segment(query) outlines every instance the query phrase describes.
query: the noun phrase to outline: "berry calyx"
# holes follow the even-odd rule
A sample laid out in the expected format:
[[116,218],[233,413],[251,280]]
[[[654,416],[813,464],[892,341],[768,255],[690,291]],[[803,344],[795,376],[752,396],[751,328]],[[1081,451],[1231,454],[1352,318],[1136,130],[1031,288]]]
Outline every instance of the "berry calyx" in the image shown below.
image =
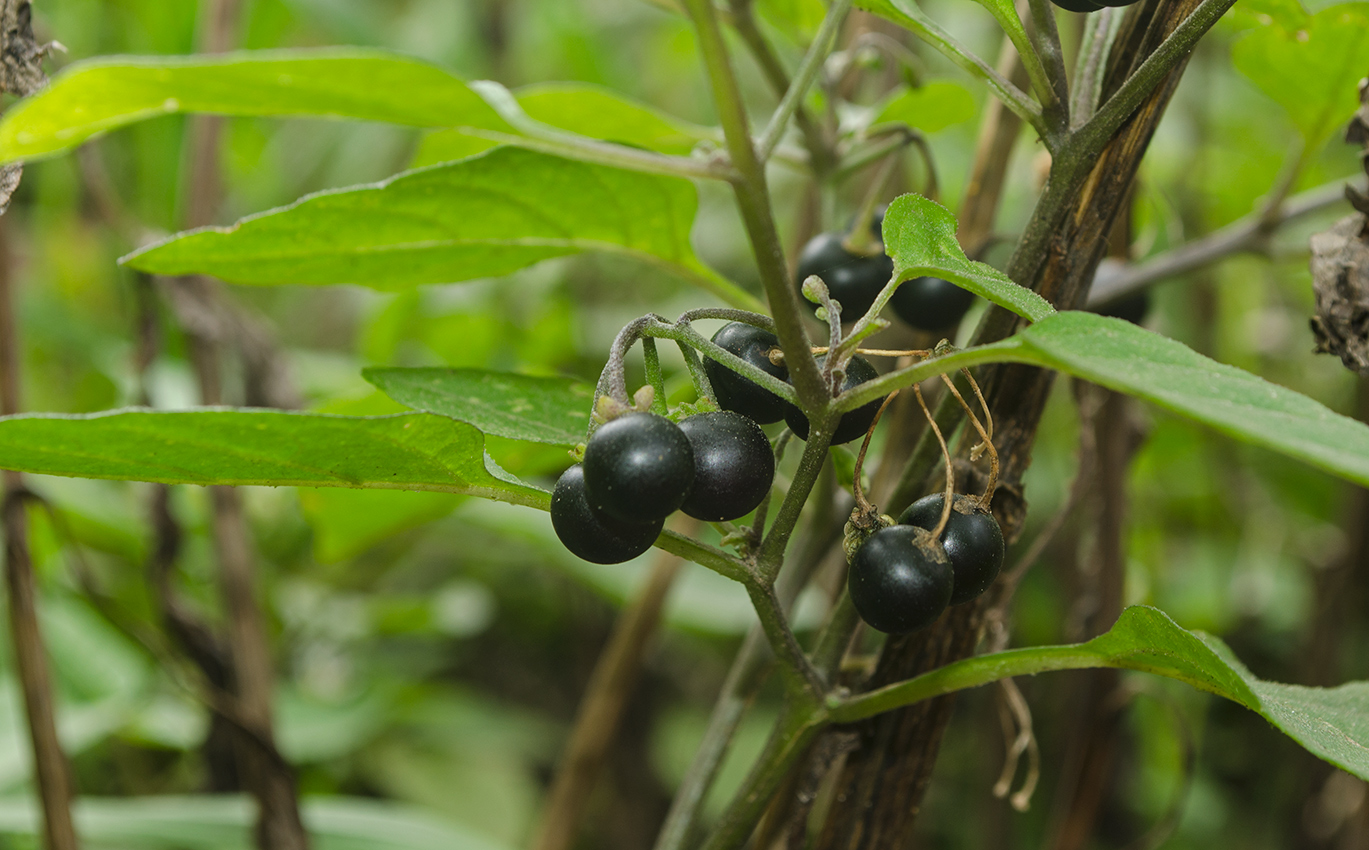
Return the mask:
[[646,552],[658,537],[663,527],[663,520],[638,524],[622,523],[593,510],[586,496],[582,464],[576,464],[564,472],[553,489],[550,510],[553,527],[558,537],[571,553],[582,559],[593,563],[606,564],[622,563]]
[[636,412],[623,415],[599,427],[587,443],[584,455],[585,490],[590,504],[595,510],[619,522],[644,523],[660,520],[679,508],[688,496],[694,475],[694,457],[689,441],[677,425],[664,417],[651,413]]
[[[853,254],[844,247],[842,233],[828,232],[817,235],[804,246],[797,263],[796,285],[801,289],[804,281],[811,275],[817,275],[825,283],[832,298],[840,303],[843,321],[854,321],[866,312],[892,276],[894,268],[892,259],[883,253],[867,256]],[[804,298],[803,302],[816,311],[816,305]]]
[[[705,357],[704,368],[720,407],[747,416],[761,425],[776,422],[784,417],[786,402],[772,392],[714,360]],[[770,353],[779,347],[778,339],[773,333],[741,322],[733,322],[724,326],[715,333],[712,340],[718,346],[783,381],[789,381],[788,369],[783,363],[775,364],[770,358]]]
[[[847,443],[864,435],[874,420],[883,401],[882,397],[844,414],[839,420],[831,441],[832,445]],[[878,377],[878,373],[870,362],[857,354],[847,363],[845,376],[840,391],[845,392],[863,383]],[[807,418],[797,406],[786,404],[785,421],[797,437],[807,440],[809,432],[809,423]],[[820,368],[825,361],[825,355],[818,355],[817,360]]]
[[725,411],[694,415],[683,420],[679,426],[690,442],[694,459],[693,488],[681,508],[690,517],[707,521],[729,521],[751,513],[770,491],[774,474],[774,454],[766,435],[754,421],[738,413]]
[[897,316],[912,327],[924,330],[935,331],[951,328],[959,322],[974,301],[974,294],[944,279],[932,277],[919,277],[901,282],[890,300],[890,305]]
[[[1005,549],[1001,528],[991,513],[980,508],[976,499],[957,493],[953,499],[948,521],[940,540],[954,572],[954,591],[950,604],[960,604],[975,598],[990,587],[1002,567]],[[901,523],[929,530],[934,530],[940,521],[944,503],[944,494],[938,493],[922,498],[906,509],[900,518]]]
[[858,614],[870,626],[885,633],[896,634],[916,631],[933,623],[947,607],[952,596],[954,580],[952,568],[946,554],[926,530],[906,525],[894,525],[877,531],[867,539],[852,559],[848,577],[848,592]]

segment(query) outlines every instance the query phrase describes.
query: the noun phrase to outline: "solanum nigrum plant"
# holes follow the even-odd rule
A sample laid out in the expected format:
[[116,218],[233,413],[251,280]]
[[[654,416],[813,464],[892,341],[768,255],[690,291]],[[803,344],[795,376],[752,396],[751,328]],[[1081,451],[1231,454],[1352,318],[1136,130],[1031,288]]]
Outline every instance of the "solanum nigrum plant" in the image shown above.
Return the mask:
[[[512,91],[489,79],[470,84],[427,62],[372,51],[272,52],[81,63],[11,109],[0,123],[0,164],[31,163],[155,114],[218,112],[239,117],[308,116],[386,122],[427,131],[418,165],[383,182],[318,193],[227,227],[197,227],[156,242],[132,244],[159,227],[120,222],[128,267],[155,278],[193,358],[168,371],[196,375],[203,398],[223,402],[223,375],[241,377],[243,405],[261,401],[263,342],[235,309],[220,323],[204,277],[257,286],[357,284],[400,295],[396,315],[416,289],[499,277],[556,257],[555,286],[581,285],[570,254],[605,251],[696,290],[669,296],[698,307],[669,320],[646,303],[610,346],[596,386],[582,369],[603,322],[590,322],[574,347],[525,315],[502,317],[491,339],[517,334],[566,354],[519,370],[376,367],[365,376],[408,413],[353,406],[348,414],[250,408],[109,411],[93,416],[0,416],[0,469],[210,487],[205,528],[241,537],[216,540],[235,605],[256,604],[241,569],[248,523],[223,488],[240,485],[398,489],[511,503],[510,551],[533,552],[549,526],[571,554],[600,564],[628,561],[654,545],[733,581],[757,616],[730,674],[693,689],[725,689],[656,841],[656,850],[733,850],[812,835],[815,849],[907,845],[945,724],[944,712],[895,711],[960,689],[1063,668],[1119,667],[1178,678],[1251,709],[1339,768],[1369,779],[1364,684],[1329,693],[1258,680],[1213,639],[1189,633],[1153,607],[1107,611],[1085,643],[1012,648],[1015,580],[994,580],[1022,531],[1065,526],[1026,515],[1025,473],[1055,371],[1137,398],[1362,485],[1369,484],[1369,427],[1159,335],[1089,311],[1097,259],[1114,235],[1143,252],[1127,224],[1140,162],[1187,62],[1217,61],[1197,46],[1234,0],[1146,0],[1125,13],[1088,0],[1054,0],[1074,12],[1062,41],[1052,9],[1032,0],[1030,27],[1010,2],[985,3],[1017,64],[976,56],[925,10],[877,0],[860,5],[908,35],[905,40],[845,26],[852,0],[819,4],[816,28],[769,4],[683,0],[665,5],[687,18],[720,127],[699,127],[601,89],[571,86]],[[1315,203],[1287,198],[1345,103],[1338,89],[1307,108],[1335,65],[1369,67],[1345,33],[1369,32],[1369,13],[1350,7],[1314,15],[1292,1],[1232,20],[1230,53],[1262,90],[1284,100],[1303,135],[1259,213],[1215,239],[1163,249],[1157,262],[1123,263],[1127,293],[1234,251],[1264,252],[1270,232]],[[560,773],[546,822],[577,824],[576,789],[603,729],[659,614],[673,561],[663,556],[629,612],[612,651],[569,743],[575,767]],[[305,838],[289,770],[274,757],[268,686],[245,713],[242,694],[213,685],[197,695],[223,726],[243,726],[275,775],[242,774],[263,813],[257,834]],[[988,104],[971,163],[944,156],[948,137],[931,139],[939,101],[929,49],[981,86]],[[774,729],[743,785],[715,818],[703,805],[746,706],[769,700],[764,670],[775,670]],[[255,647],[250,677],[202,668],[204,682],[270,683],[266,615],[237,607],[223,652],[186,655],[232,665]],[[751,257],[710,244],[708,257],[730,257],[727,275],[698,256],[701,182],[734,196]],[[964,348],[900,349],[873,337],[889,326],[884,307],[917,329],[950,333],[975,296],[992,306]],[[1030,143],[1047,174],[1005,210],[1006,153]],[[908,173],[951,164],[967,192],[948,207],[912,192]],[[1126,468],[1099,471],[1084,458],[1116,422],[1079,402],[1081,473],[1115,485]],[[66,762],[52,747],[36,755],[45,817],[64,810],[66,795],[43,784]],[[1085,746],[1017,747],[1034,734],[1025,698],[1012,702],[1015,752],[1093,752]],[[805,588],[822,609],[812,635],[794,631],[792,604]],[[649,290],[607,272],[601,284],[615,310]],[[162,401],[156,379],[105,375],[110,387],[140,386],[129,402]],[[28,705],[44,706],[43,680],[15,666]],[[105,194],[121,181],[92,181],[90,207],[124,216]],[[177,548],[163,490],[157,555]],[[979,476],[987,453],[990,483],[981,497],[951,495]],[[1090,819],[1062,783],[1056,806],[1076,821]],[[678,345],[682,372],[667,376],[657,344]],[[861,621],[886,634],[926,629],[925,638],[888,641],[860,630]],[[18,355],[5,357],[3,399],[14,399]],[[41,44],[0,44],[5,56],[42,58]],[[826,339],[809,336],[814,303],[827,312]],[[872,52],[908,73],[870,74]],[[5,521],[29,497],[10,482]],[[414,331],[423,356],[448,338]],[[843,444],[864,437],[850,478]],[[594,300],[561,295],[576,319]],[[536,847],[584,838],[571,826]],[[756,68],[773,93],[749,96]],[[1117,507],[1106,493],[1073,508]],[[941,493],[911,504],[943,472]],[[786,50],[770,43],[792,29],[800,36]],[[759,27],[753,5],[782,18]],[[166,162],[160,150],[121,160]],[[159,599],[168,623],[184,608]],[[1067,778],[1064,765],[1027,773]],[[842,519],[846,483],[857,508]],[[409,356],[366,351],[375,363]],[[183,169],[212,175],[215,160]],[[699,323],[725,322],[710,339]]]

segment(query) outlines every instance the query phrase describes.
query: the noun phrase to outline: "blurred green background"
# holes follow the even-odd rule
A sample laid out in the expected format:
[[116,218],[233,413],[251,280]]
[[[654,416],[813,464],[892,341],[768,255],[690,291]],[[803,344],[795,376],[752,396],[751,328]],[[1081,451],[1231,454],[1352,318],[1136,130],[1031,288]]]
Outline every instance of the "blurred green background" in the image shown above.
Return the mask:
[[[248,489],[245,494],[261,568],[279,673],[278,736],[306,795],[375,797],[376,816],[407,811],[468,836],[472,848],[526,845],[584,684],[620,605],[644,579],[651,557],[609,568],[582,564],[559,547],[543,513],[438,494],[335,490]],[[1237,444],[1185,421],[1131,405],[1143,441],[1130,471],[1125,601],[1158,605],[1185,627],[1220,634],[1263,678],[1328,683],[1369,676],[1364,564],[1353,563],[1367,516],[1350,487],[1295,462]],[[706,295],[647,265],[592,255],[549,261],[506,278],[386,295],[359,288],[235,288],[232,295],[277,328],[302,405],[331,412],[384,413],[400,409],[359,377],[365,365],[456,365],[595,378],[618,327],[648,310],[668,315],[712,303]],[[154,622],[143,575],[149,547],[148,485],[38,478],[31,485],[59,508],[59,523],[34,513],[43,620],[61,695],[59,723],[83,796],[190,795],[206,788],[204,711],[129,631]],[[18,265],[26,410],[89,412],[139,403],[136,351],[140,283],[115,260],[133,247],[107,220],[88,188],[91,162],[140,225],[169,233],[183,225],[188,121],[166,116],[101,139],[86,153],[30,166],[3,231]],[[467,79],[493,78],[511,87],[562,80],[596,83],[698,124],[715,124],[691,32],[681,17],[639,0],[251,0],[245,4],[241,46],[252,48],[345,44],[384,47],[441,63]],[[1332,774],[1255,716],[1170,682],[1137,678],[1120,713],[1118,776],[1091,847],[1129,847],[1156,822],[1176,817],[1169,848],[1337,846],[1367,807],[1362,784]],[[1232,66],[1232,47],[1260,22],[1237,15],[1203,41],[1145,162],[1136,190],[1133,255],[1139,258],[1212,231],[1258,207],[1301,137],[1292,117]],[[751,614],[744,590],[700,568],[686,567],[593,802],[580,847],[649,847]],[[1336,208],[1279,233],[1272,258],[1237,258],[1156,287],[1147,326],[1352,414],[1369,403],[1361,384],[1332,357],[1312,355],[1306,236],[1349,210]],[[919,847],[1044,847],[1068,735],[1071,673],[1021,683],[1035,714],[1044,776],[1027,813],[990,793],[1004,758],[997,708],[988,690],[964,695],[919,825]],[[421,135],[395,127],[314,121],[227,120],[220,223],[291,201],[310,191],[380,180],[412,162]],[[41,0],[34,11],[38,36],[67,46],[49,67],[105,53],[182,54],[196,51],[201,4],[187,0]],[[1012,639],[1016,646],[1073,640],[1090,603],[1080,591],[1094,541],[1082,517],[1060,534],[1019,592]],[[116,824],[95,847],[230,847],[244,838],[181,799],[109,808]],[[927,80],[951,85],[952,122],[929,133],[945,202],[954,210],[963,191],[985,91],[916,42]],[[29,750],[8,653],[0,653],[0,831],[0,846],[32,847],[27,809]],[[1063,501],[1075,468],[1078,430],[1068,382],[1059,381],[1028,479],[1029,539]],[[727,194],[707,185],[693,239],[701,258],[756,290],[745,236]],[[171,507],[186,529],[181,589],[212,617],[218,605],[204,491],[176,487]],[[164,306],[156,309],[164,349],[148,372],[146,390],[156,407],[187,407],[199,398],[182,339]],[[759,0],[764,27],[792,68],[824,12],[819,0]],[[1037,193],[1041,146],[1026,132],[1014,152],[998,233],[1018,233]],[[928,0],[927,11],[984,56],[996,56],[998,34],[986,12],[963,0]],[[1348,178],[1359,170],[1356,150],[1335,140],[1313,144],[1295,190]],[[511,471],[548,484],[569,461],[560,451],[494,441],[490,452]],[[768,692],[748,717],[714,802],[737,785],[775,710]],[[782,234],[791,250],[806,236],[800,176],[780,168],[773,177]],[[850,110],[879,110],[900,74],[865,54]],[[757,116],[774,104],[753,62],[736,61]],[[864,188],[852,182],[823,211],[823,227],[842,225]],[[138,831],[167,817],[185,821],[183,837],[165,844]],[[824,607],[817,593],[800,608],[798,626],[812,629]],[[107,598],[96,606],[75,576],[83,564]],[[913,156],[901,192],[922,187]],[[1063,16],[1064,40],[1077,39],[1077,16]]]

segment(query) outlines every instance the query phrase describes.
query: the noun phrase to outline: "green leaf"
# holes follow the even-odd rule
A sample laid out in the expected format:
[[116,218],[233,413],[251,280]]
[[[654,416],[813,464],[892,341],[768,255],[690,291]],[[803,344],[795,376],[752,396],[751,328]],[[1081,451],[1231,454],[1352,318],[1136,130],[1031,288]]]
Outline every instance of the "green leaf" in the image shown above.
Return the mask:
[[486,434],[519,440],[558,445],[576,445],[585,439],[594,392],[593,386],[567,378],[538,377],[476,369],[416,368],[369,368],[363,371],[363,377],[396,401],[415,410],[443,415],[473,425]]
[[1334,688],[1313,688],[1263,681],[1252,674],[1218,638],[1186,632],[1160,610],[1143,606],[1128,607],[1108,632],[1084,644],[1027,648],[980,656],[956,662],[932,672],[834,706],[832,714],[836,722],[848,722],[945,693],[985,684],[1003,678],[1056,670],[1108,667],[1142,671],[1183,681],[1254,710],[1315,755],[1359,777],[1369,780],[1369,682],[1353,682]]
[[[73,804],[78,833],[91,844],[139,850],[248,850],[252,847],[251,828],[255,818],[254,806],[245,795],[209,795],[161,796],[106,798],[82,797]],[[498,845],[473,832],[410,807],[361,798],[329,797],[304,801],[301,815],[319,850],[498,850]],[[0,835],[37,836],[39,815],[33,801],[26,797],[0,800]]]
[[809,44],[820,26],[826,14],[826,6],[819,0],[758,0],[756,7],[761,17],[784,33],[786,37],[798,44]]
[[38,159],[70,150],[92,136],[155,116],[177,113],[210,113],[238,116],[274,116],[295,115],[379,121],[419,127],[468,127],[508,134],[517,133],[463,81],[437,66],[380,51],[330,49],[307,51],[262,51],[186,57],[117,57],[75,63],[55,76],[50,86],[7,111],[0,123],[0,162]]
[[[689,123],[627,98],[609,89],[589,84],[565,82],[540,84],[520,89],[514,93],[518,103],[529,117],[553,127],[588,137],[668,154],[689,155],[698,143],[706,140],[721,142],[719,131]],[[472,136],[460,129],[435,130],[425,135],[410,167],[419,167],[465,158],[494,146],[494,142]]]
[[212,409],[186,412],[120,411],[91,415],[23,415],[0,418],[0,468],[51,475],[204,485],[252,485],[427,490],[463,494],[545,508],[549,495],[512,479],[485,458],[483,435],[475,427],[443,417],[424,414],[354,417],[248,409]]
[[902,87],[893,92],[876,115],[872,126],[888,123],[901,123],[929,134],[973,118],[976,110],[974,98],[968,90],[957,84],[945,81],[935,81],[917,88]]
[[355,283],[382,290],[400,290],[423,284],[455,282],[506,274],[545,259],[594,249],[630,255],[665,267],[731,299],[735,289],[743,300],[752,298],[705,267],[692,252],[689,233],[697,208],[697,190],[688,180],[645,174],[581,162],[512,147],[502,147],[460,162],[405,172],[381,183],[311,195],[283,208],[248,217],[231,226],[188,231],[130,254],[122,262],[153,274],[209,274],[232,282],[261,285]]
[[1017,334],[1026,348],[1024,360],[1059,370],[1127,394],[1134,395],[1246,441],[1278,451],[1355,482],[1369,486],[1369,426],[1336,413],[1312,399],[1240,369],[1211,360],[1176,341],[1120,320],[1069,310],[1046,318]]
[[1356,83],[1369,67],[1369,10],[1364,3],[1355,2],[1336,5],[1323,10],[1295,29],[1287,29],[1270,16],[1270,24],[1253,30],[1232,47],[1232,63],[1261,90],[1285,109],[1305,139],[1309,153],[1317,150],[1336,129],[1347,120],[1358,106]]
[[898,198],[888,207],[883,224],[883,237],[886,251],[894,261],[896,279],[904,280],[920,276],[933,276],[945,279],[1033,321],[1038,321],[1055,312],[1050,304],[1034,292],[1013,282],[1001,272],[985,264],[968,260],[956,238],[956,220],[945,207],[918,195],[908,194]]

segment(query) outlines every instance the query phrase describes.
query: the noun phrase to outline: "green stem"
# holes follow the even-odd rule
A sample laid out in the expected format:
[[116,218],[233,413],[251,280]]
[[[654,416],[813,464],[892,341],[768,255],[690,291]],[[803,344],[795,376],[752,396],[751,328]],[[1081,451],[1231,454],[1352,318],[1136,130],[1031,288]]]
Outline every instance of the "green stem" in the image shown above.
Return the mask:
[[708,399],[716,401],[716,395],[710,380],[696,351],[683,341],[677,341],[678,348],[689,372],[699,400]]
[[664,380],[657,348],[655,340],[645,336],[642,340],[646,381],[653,387],[653,396],[650,408],[651,412],[663,416],[667,415],[668,410]]
[[[1049,149],[1054,149],[1060,137],[1060,131],[1065,128],[1060,95],[1038,52],[1038,46],[1030,37],[1018,16],[1012,2],[996,2],[992,0],[980,0],[981,4],[993,15],[1018,52],[1037,99],[1041,105],[1043,122],[1049,129],[1043,135]],[[1050,29],[1054,32],[1053,18]]]
[[684,0],[687,10],[697,32],[699,45],[732,162],[740,176],[731,183],[756,258],[762,283],[777,326],[777,335],[787,355],[791,378],[804,410],[819,409],[827,404],[828,396],[816,363],[809,349],[801,305],[788,280],[787,266],[771,212],[764,167],[756,155],[742,98],[736,82],[711,0]]
[[654,545],[661,549],[705,567],[725,577],[750,587],[755,584],[755,576],[747,565],[725,552],[675,532],[667,530],[660,535]]
[[512,94],[503,86],[493,81],[483,80],[470,83],[470,87],[508,124],[523,135],[516,135],[478,128],[460,127],[464,134],[574,159],[618,167],[642,172],[703,179],[736,180],[737,172],[726,163],[657,153],[601,141],[566,132],[537,121],[527,115]]
[[968,50],[928,17],[915,3],[899,4],[897,14],[888,16],[908,29],[970,74],[985,81],[990,89],[1009,109],[1035,128],[1043,138],[1051,138],[1051,127],[1044,119],[1042,108],[1025,93],[982,59]]
[[846,589],[844,587],[817,642],[812,655],[812,663],[824,680],[829,686],[835,683],[841,662],[860,619]]
[[1079,645],[1024,648],[979,656],[951,663],[923,675],[848,699],[829,697],[828,705],[830,721],[836,723],[852,723],[931,698],[1013,677],[1051,671],[1099,667],[1126,666]]
[[774,582],[782,566],[787,545],[812,489],[816,483],[826,460],[831,438],[835,425],[833,416],[819,427],[810,421],[810,432],[796,472],[769,532],[762,542],[756,561],[760,580],[768,584]]
[[794,387],[720,347],[687,325],[677,323],[673,325],[658,321],[642,328],[643,335],[674,340],[690,346],[779,396],[790,403],[799,403]]
[[807,93],[831,50],[838,32],[852,4],[852,0],[836,0],[830,7],[794,78],[757,143],[757,156],[762,163],[768,160],[786,130],[789,121]]
[[1053,7],[1048,0],[1029,0],[1029,9],[1032,17],[1033,27],[1029,34],[1038,62],[1042,65],[1055,102],[1046,110],[1048,114],[1053,113],[1057,128],[1062,132],[1068,129],[1069,121],[1068,105],[1070,101],[1068,84],[1062,48]]
[[773,586],[754,581],[747,584],[748,593],[759,618],[762,630],[779,664],[779,669],[785,684],[786,694],[793,705],[818,698],[826,691],[825,683],[803,652],[789,625],[782,606]]
[[824,725],[821,710],[810,707],[788,706],[783,714],[742,788],[732,801],[703,850],[735,850],[743,846],[758,822],[765,807],[788,773],[808,749],[809,745]]
[[1156,48],[1094,115],[1069,138],[1061,155],[1075,166],[1074,171],[1083,171],[1076,179],[1081,179],[1119,128],[1139,108],[1166,76],[1186,58],[1200,39],[1233,4],[1236,0],[1205,0]]
[[887,395],[892,391],[916,384],[931,377],[986,363],[1011,362],[1046,365],[1016,337],[1009,337],[994,343],[958,350],[952,353],[932,358],[886,374],[843,393],[834,400],[836,412],[847,412]]

